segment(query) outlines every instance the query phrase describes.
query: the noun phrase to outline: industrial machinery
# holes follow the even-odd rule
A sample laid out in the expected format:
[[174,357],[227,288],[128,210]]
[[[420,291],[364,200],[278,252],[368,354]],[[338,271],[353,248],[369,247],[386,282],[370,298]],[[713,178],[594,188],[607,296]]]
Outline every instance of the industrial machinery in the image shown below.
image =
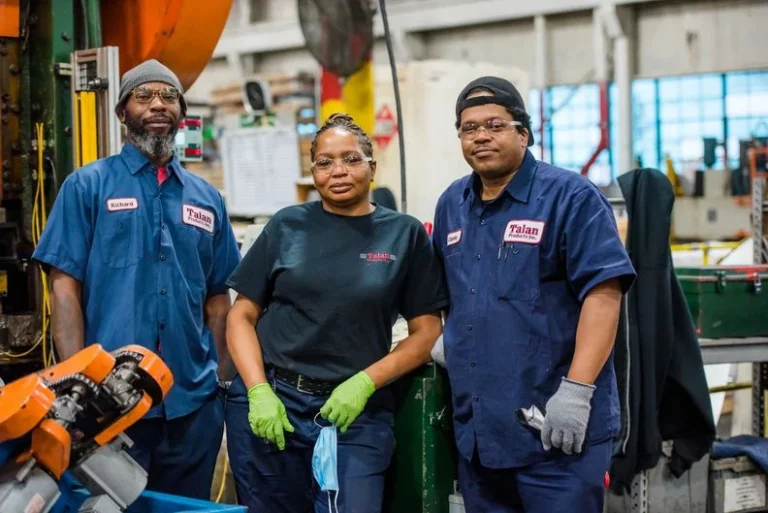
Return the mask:
[[[121,74],[146,59],[159,59],[177,74],[185,90],[193,84],[209,60],[230,12],[231,1],[179,0],[0,0],[0,377],[7,382],[56,362],[49,330],[50,306],[45,275],[30,259],[45,224],[59,185],[73,170],[96,159],[120,152],[123,130],[113,111],[117,98]],[[200,117],[190,116],[180,125],[175,148],[181,160],[200,160],[202,156],[202,129]]]
[[146,414],[152,406],[160,403],[173,385],[173,375],[160,357],[143,347],[132,344],[110,353],[98,345],[92,345],[59,364],[19,379],[0,389],[0,445],[3,449],[0,461],[0,512],[47,512],[60,498],[60,482],[67,471],[91,494],[76,511],[98,513],[122,512],[140,496],[146,484],[147,474],[124,450],[131,441],[122,433]]

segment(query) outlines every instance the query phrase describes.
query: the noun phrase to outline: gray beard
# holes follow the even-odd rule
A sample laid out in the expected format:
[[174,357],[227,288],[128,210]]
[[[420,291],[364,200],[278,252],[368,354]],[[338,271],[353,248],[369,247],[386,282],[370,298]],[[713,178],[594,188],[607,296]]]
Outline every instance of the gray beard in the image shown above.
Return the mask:
[[155,135],[148,132],[140,121],[129,118],[127,118],[125,122],[128,140],[136,146],[142,154],[151,160],[156,161],[164,161],[169,159],[174,155],[175,141],[175,137],[178,130],[178,124],[173,124],[174,128],[167,134],[163,135]]

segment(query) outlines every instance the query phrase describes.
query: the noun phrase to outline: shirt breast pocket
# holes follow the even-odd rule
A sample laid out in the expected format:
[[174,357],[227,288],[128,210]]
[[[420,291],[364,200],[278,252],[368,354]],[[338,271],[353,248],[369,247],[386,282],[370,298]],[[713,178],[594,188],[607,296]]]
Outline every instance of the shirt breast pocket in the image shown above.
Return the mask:
[[512,243],[501,249],[498,255],[495,285],[497,296],[502,299],[512,301],[530,302],[537,298],[539,291],[539,250],[539,245]]
[[443,259],[443,263],[445,270],[446,279],[448,286],[451,298],[455,297],[464,284],[464,276],[462,264],[462,252],[457,250],[452,252],[447,254],[446,253]]
[[189,226],[183,225],[178,228],[179,239],[179,243],[176,249],[176,254],[182,271],[186,279],[195,281],[200,284],[205,284],[208,275],[213,263],[213,235],[200,229]]
[[136,210],[120,212],[110,212],[105,215],[100,227],[100,239],[102,259],[105,265],[112,268],[125,268],[137,264],[141,259],[143,252],[143,232],[140,218]]

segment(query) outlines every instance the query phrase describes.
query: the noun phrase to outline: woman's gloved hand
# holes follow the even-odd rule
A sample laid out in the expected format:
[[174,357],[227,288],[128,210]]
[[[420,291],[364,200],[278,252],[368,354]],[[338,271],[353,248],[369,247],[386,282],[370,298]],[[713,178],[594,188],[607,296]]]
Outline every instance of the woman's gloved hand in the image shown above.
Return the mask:
[[362,412],[370,396],[374,393],[376,388],[374,382],[365,372],[361,371],[336,387],[329,398],[320,411],[322,417],[338,427],[343,434],[351,424]]
[[294,429],[288,419],[285,407],[268,383],[262,383],[253,386],[248,391],[249,412],[248,417],[250,426],[254,434],[277,445],[281,451],[285,448],[284,430],[293,433]]

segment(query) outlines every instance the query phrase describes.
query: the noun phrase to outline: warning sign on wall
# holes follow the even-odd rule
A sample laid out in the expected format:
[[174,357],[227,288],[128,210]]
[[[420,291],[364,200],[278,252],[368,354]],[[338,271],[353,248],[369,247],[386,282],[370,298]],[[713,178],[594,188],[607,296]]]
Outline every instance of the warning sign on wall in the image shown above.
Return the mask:
[[398,128],[395,118],[390,108],[385,104],[380,108],[375,117],[375,140],[377,145],[381,150],[385,149],[397,134]]

